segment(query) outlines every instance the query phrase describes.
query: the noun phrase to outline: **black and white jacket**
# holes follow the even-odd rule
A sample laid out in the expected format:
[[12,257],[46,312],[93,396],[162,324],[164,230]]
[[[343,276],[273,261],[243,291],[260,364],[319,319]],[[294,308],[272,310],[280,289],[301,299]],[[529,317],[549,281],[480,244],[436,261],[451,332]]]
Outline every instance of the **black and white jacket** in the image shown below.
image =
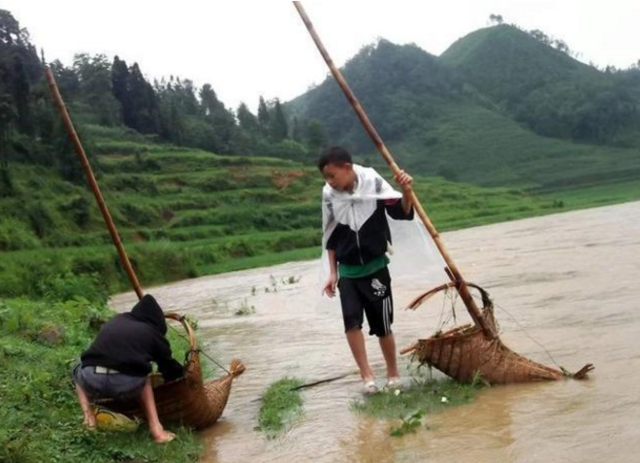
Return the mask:
[[391,235],[386,215],[397,220],[413,220],[413,208],[408,214],[404,212],[401,199],[403,195],[396,191],[373,168],[367,168],[354,164],[354,170],[357,176],[357,182],[353,192],[349,193],[335,190],[326,184],[323,190],[323,241],[325,249],[335,251],[337,262],[352,265],[363,265],[384,254],[387,250],[388,243],[391,243]]

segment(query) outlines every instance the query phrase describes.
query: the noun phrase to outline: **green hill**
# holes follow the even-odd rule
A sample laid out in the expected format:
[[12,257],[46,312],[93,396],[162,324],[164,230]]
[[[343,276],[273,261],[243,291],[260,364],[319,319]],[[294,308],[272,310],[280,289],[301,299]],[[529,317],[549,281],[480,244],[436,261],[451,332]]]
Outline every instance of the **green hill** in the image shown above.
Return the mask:
[[440,62],[459,71],[465,81],[490,98],[517,120],[538,134],[554,137],[601,144],[640,147],[636,142],[640,133],[640,79],[631,79],[623,72],[604,72],[575,60],[566,53],[553,47],[552,40],[540,31],[526,32],[510,25],[500,25],[473,32],[455,42],[439,58]]
[[567,54],[544,43],[521,30],[509,25],[500,25],[475,31],[454,42],[439,58],[439,62],[462,71],[466,80],[471,83],[486,95],[499,102],[509,101],[524,97],[532,91],[542,86],[561,81],[604,80],[604,75],[596,69],[572,58]]
[[[453,72],[438,63],[436,58],[414,45],[399,46],[381,39],[377,44],[366,46],[345,65],[343,73],[374,124],[385,140],[390,141],[402,139],[409,130],[428,121],[437,114],[441,105],[459,98],[462,92],[462,85]],[[348,143],[361,150],[370,148],[371,144],[360,124],[333,78],[328,78],[322,84],[288,103],[286,107],[290,118],[317,119],[321,122],[327,133],[327,139]]]
[[[640,125],[637,118],[640,108],[634,72],[608,74],[581,63],[537,38],[514,27],[503,25],[477,31],[457,41],[439,59],[412,45],[399,46],[383,40],[365,48],[344,66],[344,75],[381,135],[402,164],[414,172],[431,175],[435,174],[483,185],[511,185],[534,189],[556,188],[560,185],[575,187],[637,178],[640,166],[639,143]],[[324,125],[331,143],[345,145],[369,159],[376,159],[373,147],[336,84],[330,79],[287,104],[286,108],[299,119],[317,119]]]

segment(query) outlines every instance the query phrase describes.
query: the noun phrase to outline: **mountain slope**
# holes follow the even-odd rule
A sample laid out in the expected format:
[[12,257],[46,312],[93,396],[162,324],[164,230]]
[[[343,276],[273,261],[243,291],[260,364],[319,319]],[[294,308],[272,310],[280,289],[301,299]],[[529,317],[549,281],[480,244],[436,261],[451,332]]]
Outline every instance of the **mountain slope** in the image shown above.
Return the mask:
[[[623,95],[634,92],[634,86],[626,82],[621,87],[617,79],[579,62],[511,26],[499,26],[475,32],[457,42],[439,59],[412,45],[399,46],[383,40],[364,49],[343,67],[344,75],[386,143],[393,148],[400,162],[417,173],[442,175],[448,178],[481,184],[526,186],[532,188],[546,188],[556,184],[579,185],[616,181],[639,173],[640,157],[633,141],[636,134],[633,116],[635,101]],[[286,105],[300,119],[318,119],[326,127],[330,144],[343,144],[371,162],[377,159],[372,145],[347,102],[331,77],[321,84]]]
[[573,59],[567,54],[551,46],[550,39],[538,30],[528,33],[510,25],[500,25],[473,32],[455,42],[439,57],[440,62],[459,72],[464,80],[507,110],[510,115],[540,135],[615,146],[640,146],[634,142],[640,132],[640,84],[625,79],[623,73],[604,72]]

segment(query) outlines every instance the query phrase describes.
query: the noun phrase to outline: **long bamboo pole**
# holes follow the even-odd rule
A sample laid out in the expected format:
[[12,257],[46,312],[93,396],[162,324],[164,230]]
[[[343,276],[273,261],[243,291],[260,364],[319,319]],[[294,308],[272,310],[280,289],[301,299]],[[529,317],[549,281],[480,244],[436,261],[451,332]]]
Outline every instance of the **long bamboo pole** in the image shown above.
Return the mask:
[[[394,175],[398,175],[400,169],[371,122],[368,118],[364,110],[326,50],[313,26],[300,1],[294,1],[293,3],[312,38],[334,77],[360,120],[363,126]],[[446,263],[460,295],[471,316],[476,324],[481,327],[487,337],[491,340],[497,336],[494,328],[485,322],[480,310],[475,303],[463,278],[461,273],[448,253],[439,234],[427,215],[415,193],[412,189],[409,194],[413,206],[432,238]]]
[[53,73],[48,67],[45,72],[54,102],[60,113],[65,127],[78,155],[89,184],[94,194],[99,207],[123,266],[128,276],[132,286],[139,299],[143,298],[143,293],[133,268],[129,260],[113,221],[96,180],[87,157],[59,91]]

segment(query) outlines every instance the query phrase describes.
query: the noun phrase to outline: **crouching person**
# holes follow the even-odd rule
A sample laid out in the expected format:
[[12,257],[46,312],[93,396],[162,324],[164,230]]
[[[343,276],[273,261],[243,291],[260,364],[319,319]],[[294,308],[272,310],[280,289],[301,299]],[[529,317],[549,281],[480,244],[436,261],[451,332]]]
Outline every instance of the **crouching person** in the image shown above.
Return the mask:
[[175,439],[175,434],[165,430],[159,420],[149,375],[152,370],[151,362],[155,362],[165,381],[170,381],[184,375],[183,366],[173,358],[169,342],[166,338],[167,327],[163,312],[155,299],[149,295],[145,295],[129,312],[116,315],[103,325],[92,344],[81,356],[81,363],[74,368],[73,376],[79,401],[84,415],[84,424],[90,428],[96,427],[96,419],[90,404],[91,399],[112,399],[121,400],[140,398],[152,438],[159,443],[167,442]]

